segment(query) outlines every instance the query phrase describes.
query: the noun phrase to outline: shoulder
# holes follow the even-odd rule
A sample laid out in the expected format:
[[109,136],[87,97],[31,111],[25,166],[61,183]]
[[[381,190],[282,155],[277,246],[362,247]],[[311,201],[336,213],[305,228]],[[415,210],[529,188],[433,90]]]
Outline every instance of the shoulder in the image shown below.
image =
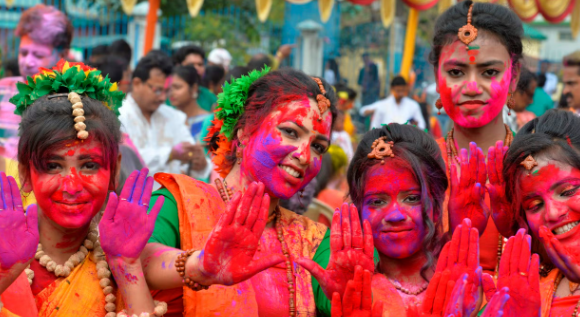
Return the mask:
[[185,122],[187,118],[187,116],[181,111],[169,106],[165,104],[163,104],[157,109],[158,113],[170,119],[172,119],[176,121]]
[[418,102],[413,99],[409,97],[403,97],[403,99],[405,103],[414,107],[420,108],[420,106]]

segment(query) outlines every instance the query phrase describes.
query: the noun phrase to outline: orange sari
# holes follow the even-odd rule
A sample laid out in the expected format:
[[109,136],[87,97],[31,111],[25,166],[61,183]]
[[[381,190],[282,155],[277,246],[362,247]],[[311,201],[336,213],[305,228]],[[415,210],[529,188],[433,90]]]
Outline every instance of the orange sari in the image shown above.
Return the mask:
[[561,274],[559,270],[554,268],[547,277],[541,278],[540,283],[541,307],[541,317],[556,317],[571,316],[574,309],[580,298],[580,296],[572,296],[561,298],[553,298],[557,287],[554,283]]
[[[194,249],[203,249],[208,236],[211,232],[225,207],[225,204],[214,187],[184,175],[159,173],[155,175],[155,180],[168,189],[177,201],[178,208],[181,248],[185,250]],[[196,292],[184,286],[184,295],[185,316],[258,316],[258,309],[255,290],[250,279],[249,280],[232,286],[213,285],[208,290]],[[327,228],[323,225],[285,209],[281,208],[281,222],[283,226],[282,232],[292,259],[299,257],[306,257],[313,258],[326,232]],[[294,265],[296,316],[316,316],[316,310],[312,288],[310,273],[298,265]]]
[[[24,281],[28,284],[25,274],[22,274],[16,282],[21,291],[18,295],[21,301],[35,302],[39,317],[77,316],[104,317],[107,313],[104,308],[105,302],[105,296],[99,284],[99,279],[97,273],[96,265],[91,259],[92,252],[89,252],[84,261],[75,268],[67,278],[58,278],[35,297],[33,297],[29,284],[26,291],[21,288],[22,284],[22,277],[24,277]],[[2,294],[2,301],[5,306],[0,313],[0,317],[25,316],[12,313],[23,307],[18,307],[19,303],[5,301],[5,296],[15,295],[16,289],[12,289],[12,285],[6,292],[10,292],[11,294]],[[121,311],[124,306],[120,295],[117,291],[117,311]]]

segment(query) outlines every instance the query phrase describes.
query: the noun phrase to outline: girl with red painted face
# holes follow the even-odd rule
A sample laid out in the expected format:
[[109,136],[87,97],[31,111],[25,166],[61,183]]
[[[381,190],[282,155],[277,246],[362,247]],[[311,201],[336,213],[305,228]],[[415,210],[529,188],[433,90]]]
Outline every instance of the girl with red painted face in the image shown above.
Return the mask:
[[579,194],[580,178],[580,132],[578,128],[580,119],[571,113],[552,110],[526,124],[518,133],[504,160],[503,176],[506,181],[506,195],[513,204],[511,215],[512,231],[523,228],[529,231],[532,236],[533,250],[541,255],[541,270],[540,293],[542,298],[541,305],[542,316],[577,316],[580,299],[580,289],[577,285],[580,281],[580,208]]
[[[79,63],[75,65],[62,61],[52,70],[43,69],[43,75],[34,76],[34,83],[19,83],[20,93],[11,99],[22,116],[18,154],[22,191],[26,193],[34,191],[38,205],[31,205],[24,214],[19,190],[14,179],[0,172],[0,292],[5,306],[0,314],[27,316],[64,316],[83,315],[112,317],[118,315],[149,313],[163,314],[166,310],[166,303],[154,303],[145,281],[139,256],[152,231],[156,216],[162,205],[162,200],[147,213],[153,182],[145,169],[130,175],[119,197],[114,192],[110,194],[100,224],[97,216],[105,205],[109,190],[113,190],[118,180],[121,156],[119,152],[120,124],[112,110],[119,106],[123,96],[107,78],[103,79],[97,71]],[[87,90],[94,99],[84,94]]]
[[[501,216],[508,204],[505,199],[503,178],[498,176],[503,156],[513,137],[512,131],[505,124],[502,113],[512,102],[512,95],[519,79],[523,29],[520,19],[506,7],[493,4],[464,1],[452,7],[440,16],[435,25],[433,44],[430,60],[434,66],[438,92],[441,94],[436,106],[443,107],[454,123],[446,138],[437,140],[449,169],[450,185],[443,211],[444,229],[452,231],[467,216],[482,235],[480,257],[483,270],[495,272],[499,251],[500,255],[503,243],[499,233],[511,234]],[[492,215],[495,222],[488,222],[490,201],[497,213]],[[489,201],[485,194],[486,186],[489,192]]]
[[[181,175],[157,174],[154,178],[164,186],[153,196],[167,198],[144,256],[147,264],[145,272],[151,286],[158,289],[175,289],[171,295],[164,291],[156,296],[176,299],[177,304],[186,306],[176,311],[176,315],[185,311],[186,316],[204,316],[218,314],[225,316],[316,316],[310,273],[294,263],[297,258],[314,256],[327,231],[326,227],[278,206],[279,199],[288,199],[309,183],[318,173],[322,156],[329,146],[332,122],[336,114],[336,97],[332,88],[321,80],[310,77],[299,71],[286,69],[268,73],[255,71],[224,86],[224,91],[220,96],[209,143],[216,169],[224,179],[217,181],[214,187]],[[232,220],[228,215],[238,209],[242,215]],[[264,210],[264,218],[256,220],[258,214],[262,215]],[[189,250],[186,254],[177,249]],[[199,291],[210,286],[208,291]]]

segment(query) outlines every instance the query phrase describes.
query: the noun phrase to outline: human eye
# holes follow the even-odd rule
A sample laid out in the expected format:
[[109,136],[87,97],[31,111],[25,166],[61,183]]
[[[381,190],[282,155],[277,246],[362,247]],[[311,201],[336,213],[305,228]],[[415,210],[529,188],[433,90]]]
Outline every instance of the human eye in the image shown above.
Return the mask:
[[564,197],[569,197],[573,196],[577,193],[580,186],[576,185],[577,186],[570,185],[566,187],[565,187],[561,194],[560,195]]
[[298,138],[298,134],[297,134],[296,130],[295,130],[291,128],[287,128],[281,127],[278,129],[284,133],[287,137],[294,138]]
[[319,143],[313,143],[312,146],[318,154],[322,154],[326,152],[327,148],[327,147]]
[[408,195],[404,200],[404,202],[412,204],[415,204],[420,203],[421,199],[420,195]]
[[370,197],[366,199],[365,205],[373,207],[378,207],[382,206],[386,204],[386,201],[383,199],[376,197]]
[[488,78],[497,77],[499,74],[501,72],[495,69],[488,69],[483,72],[483,76]]
[[463,75],[463,72],[459,69],[451,69],[446,72],[452,77],[455,78],[459,77]]
[[82,167],[82,170],[89,171],[95,171],[99,169],[101,165],[95,162],[89,161],[90,162],[85,162]]
[[49,172],[57,172],[61,170],[62,168],[61,164],[54,162],[48,162],[46,165],[46,171]]
[[541,199],[533,199],[525,204],[525,211],[529,212],[534,213],[540,210],[542,207],[544,203],[543,202]]

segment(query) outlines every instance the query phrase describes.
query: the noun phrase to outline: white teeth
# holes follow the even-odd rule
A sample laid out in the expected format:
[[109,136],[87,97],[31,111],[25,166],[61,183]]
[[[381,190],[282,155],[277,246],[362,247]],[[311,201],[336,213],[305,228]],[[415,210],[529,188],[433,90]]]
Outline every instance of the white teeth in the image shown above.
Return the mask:
[[280,166],[282,169],[292,176],[298,178],[300,177],[300,172],[299,172],[292,168],[288,166]]
[[577,222],[570,223],[554,229],[553,232],[554,234],[559,235],[563,234],[571,230],[577,226],[579,223],[580,225],[580,221],[575,221]]

